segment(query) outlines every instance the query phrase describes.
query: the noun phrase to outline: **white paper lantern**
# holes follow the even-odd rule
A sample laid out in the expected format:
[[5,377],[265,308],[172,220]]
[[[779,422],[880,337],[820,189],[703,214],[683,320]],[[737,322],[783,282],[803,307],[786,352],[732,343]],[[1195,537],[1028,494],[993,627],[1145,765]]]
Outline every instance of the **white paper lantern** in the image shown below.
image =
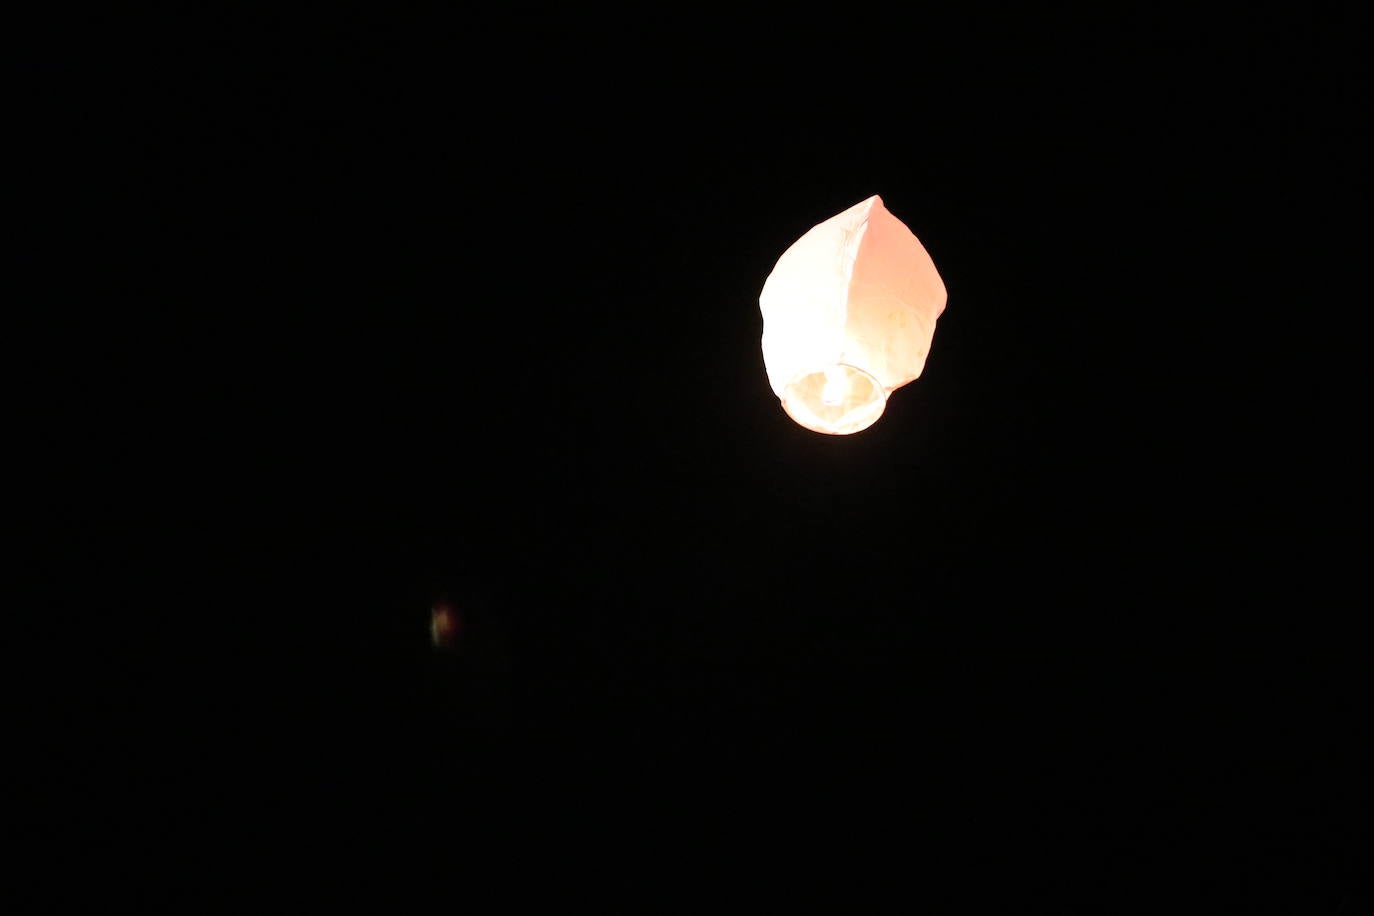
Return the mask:
[[763,319],[762,351],[768,379],[788,415],[803,427],[825,434],[848,435],[870,427],[883,414],[889,393],[920,376],[948,294],[931,258],[909,228],[889,212],[877,194],[813,227],[783,253],[765,282],[759,298]]

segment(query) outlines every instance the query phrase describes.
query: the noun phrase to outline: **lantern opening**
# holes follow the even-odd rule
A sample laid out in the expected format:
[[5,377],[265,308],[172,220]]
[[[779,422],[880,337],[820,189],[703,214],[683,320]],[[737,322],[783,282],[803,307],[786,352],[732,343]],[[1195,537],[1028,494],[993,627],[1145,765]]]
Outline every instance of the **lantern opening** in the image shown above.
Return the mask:
[[784,409],[793,420],[807,429],[831,435],[845,435],[862,431],[877,421],[885,409],[887,393],[874,376],[858,368],[841,362],[826,367],[803,373],[793,378],[785,387],[781,398]]

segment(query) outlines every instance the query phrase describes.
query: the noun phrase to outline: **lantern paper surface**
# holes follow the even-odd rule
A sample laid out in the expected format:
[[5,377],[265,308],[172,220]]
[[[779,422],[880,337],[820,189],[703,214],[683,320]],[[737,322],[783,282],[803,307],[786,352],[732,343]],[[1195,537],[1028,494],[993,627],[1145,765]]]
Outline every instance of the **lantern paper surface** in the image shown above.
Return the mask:
[[763,285],[759,300],[763,318],[762,352],[769,381],[788,415],[807,429],[834,435],[854,434],[870,426],[882,415],[889,393],[917,378],[923,370],[937,321],[946,304],[946,289],[929,254],[907,226],[889,212],[877,194],[813,227],[783,253]]

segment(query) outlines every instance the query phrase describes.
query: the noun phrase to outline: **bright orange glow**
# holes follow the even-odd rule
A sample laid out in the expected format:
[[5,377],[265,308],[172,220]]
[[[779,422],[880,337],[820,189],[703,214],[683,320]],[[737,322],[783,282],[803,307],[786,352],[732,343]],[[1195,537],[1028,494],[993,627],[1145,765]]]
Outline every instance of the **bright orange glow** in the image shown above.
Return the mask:
[[769,382],[789,416],[808,429],[832,435],[853,434],[869,427],[881,416],[891,392],[918,377],[923,370],[938,318],[946,305],[947,291],[928,253],[906,225],[891,214],[876,195],[813,227],[784,252],[765,282],[759,299],[764,321],[762,349]]
[[820,398],[825,406],[834,407],[844,404],[849,388],[842,367],[838,366],[831,366],[824,370],[825,380]]

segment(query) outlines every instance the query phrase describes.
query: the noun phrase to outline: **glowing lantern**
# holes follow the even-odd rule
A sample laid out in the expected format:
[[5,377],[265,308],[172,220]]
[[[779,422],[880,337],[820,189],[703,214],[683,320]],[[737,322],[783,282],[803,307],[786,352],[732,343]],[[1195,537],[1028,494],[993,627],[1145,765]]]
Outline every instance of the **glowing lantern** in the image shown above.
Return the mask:
[[888,211],[877,194],[813,227],[783,253],[765,282],[759,300],[764,322],[762,349],[768,379],[788,415],[805,428],[832,435],[853,434],[870,426],[882,415],[889,393],[917,378],[923,370],[937,321],[946,304],[946,289],[928,253],[909,229]]

